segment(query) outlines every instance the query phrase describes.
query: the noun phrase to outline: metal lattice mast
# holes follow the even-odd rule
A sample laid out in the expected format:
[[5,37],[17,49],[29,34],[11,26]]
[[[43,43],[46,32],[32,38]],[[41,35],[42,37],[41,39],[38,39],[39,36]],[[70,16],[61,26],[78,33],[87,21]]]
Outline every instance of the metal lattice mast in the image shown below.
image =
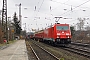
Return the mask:
[[7,21],[7,0],[3,0],[3,4],[2,13],[2,26],[5,24],[3,23]]
[[[8,34],[7,36],[8,32],[7,27],[7,0],[3,0],[3,4],[2,13],[2,26],[4,34],[4,37],[5,35],[7,40],[8,38],[7,39]],[[7,41],[8,43],[8,40]]]

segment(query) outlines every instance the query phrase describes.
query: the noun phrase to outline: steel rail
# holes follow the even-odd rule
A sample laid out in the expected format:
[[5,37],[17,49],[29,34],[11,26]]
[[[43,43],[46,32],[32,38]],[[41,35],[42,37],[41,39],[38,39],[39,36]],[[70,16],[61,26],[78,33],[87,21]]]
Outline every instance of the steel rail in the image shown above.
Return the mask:
[[69,47],[70,46],[64,46],[67,47],[62,49],[64,49],[78,54],[84,56],[88,58],[90,58],[90,53],[89,55],[90,52],[88,51],[86,51],[82,49]]
[[55,58],[55,59],[59,60],[61,59],[57,57],[45,49],[35,43],[34,44],[46,52]]
[[72,42],[71,45],[75,45],[82,46],[90,48],[90,44],[80,43],[78,43]]
[[37,59],[37,60],[41,60],[40,59],[34,50],[30,44],[29,45],[32,51]]

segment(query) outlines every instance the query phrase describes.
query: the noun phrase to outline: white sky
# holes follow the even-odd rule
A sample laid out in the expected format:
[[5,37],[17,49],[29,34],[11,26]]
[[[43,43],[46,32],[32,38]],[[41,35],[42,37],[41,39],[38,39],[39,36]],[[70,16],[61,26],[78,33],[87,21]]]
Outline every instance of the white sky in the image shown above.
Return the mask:
[[[90,0],[7,0],[8,7],[7,11],[8,9],[8,17],[13,17],[15,11],[16,12],[18,17],[19,13],[18,14],[19,9],[18,4],[22,3],[21,4],[23,5],[21,5],[22,9],[21,10],[22,14],[21,12],[22,16],[22,29],[24,29],[25,25],[26,22],[26,27],[27,29],[25,30],[29,31],[32,29],[30,28],[36,29],[40,28],[39,29],[47,27],[46,24],[49,25],[52,23],[53,24],[54,24],[56,19],[54,17],[58,16],[62,17],[64,17],[60,19],[59,22],[60,23],[67,23],[71,25],[78,23],[77,17],[78,18],[90,18]],[[2,8],[2,0],[0,0],[0,11]],[[73,18],[71,19],[62,19],[64,18]],[[86,20],[86,22],[90,22],[89,20]],[[71,5],[72,7],[72,12],[71,9]],[[28,17],[29,18],[24,18],[24,17]],[[35,7],[36,5],[36,9],[35,11]],[[51,9],[50,11],[50,7],[51,5]],[[39,16],[40,18],[40,19],[38,18]],[[28,9],[23,9],[26,8]],[[65,9],[67,10],[64,10]],[[86,11],[83,11],[84,10]]]

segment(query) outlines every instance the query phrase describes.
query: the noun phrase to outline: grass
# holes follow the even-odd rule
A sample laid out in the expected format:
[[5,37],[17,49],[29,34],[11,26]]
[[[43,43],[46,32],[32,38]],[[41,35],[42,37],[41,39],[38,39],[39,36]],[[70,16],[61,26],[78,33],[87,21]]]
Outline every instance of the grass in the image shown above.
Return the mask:
[[13,41],[9,41],[8,44],[10,44],[16,42],[18,40],[11,40]]
[[7,44],[11,44],[17,41],[15,40],[10,40],[12,41],[8,41],[8,43],[6,43],[0,44],[0,46],[5,46]]
[[6,44],[0,44],[0,46],[4,46]]

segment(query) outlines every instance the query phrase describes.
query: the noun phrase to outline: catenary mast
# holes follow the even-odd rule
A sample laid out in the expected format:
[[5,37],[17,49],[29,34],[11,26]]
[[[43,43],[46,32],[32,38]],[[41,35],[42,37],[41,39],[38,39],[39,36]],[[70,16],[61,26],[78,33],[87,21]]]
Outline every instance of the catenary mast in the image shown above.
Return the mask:
[[6,37],[7,43],[8,41],[8,34],[7,21],[7,0],[3,0],[3,4],[2,11],[2,27],[4,34],[4,36]]

